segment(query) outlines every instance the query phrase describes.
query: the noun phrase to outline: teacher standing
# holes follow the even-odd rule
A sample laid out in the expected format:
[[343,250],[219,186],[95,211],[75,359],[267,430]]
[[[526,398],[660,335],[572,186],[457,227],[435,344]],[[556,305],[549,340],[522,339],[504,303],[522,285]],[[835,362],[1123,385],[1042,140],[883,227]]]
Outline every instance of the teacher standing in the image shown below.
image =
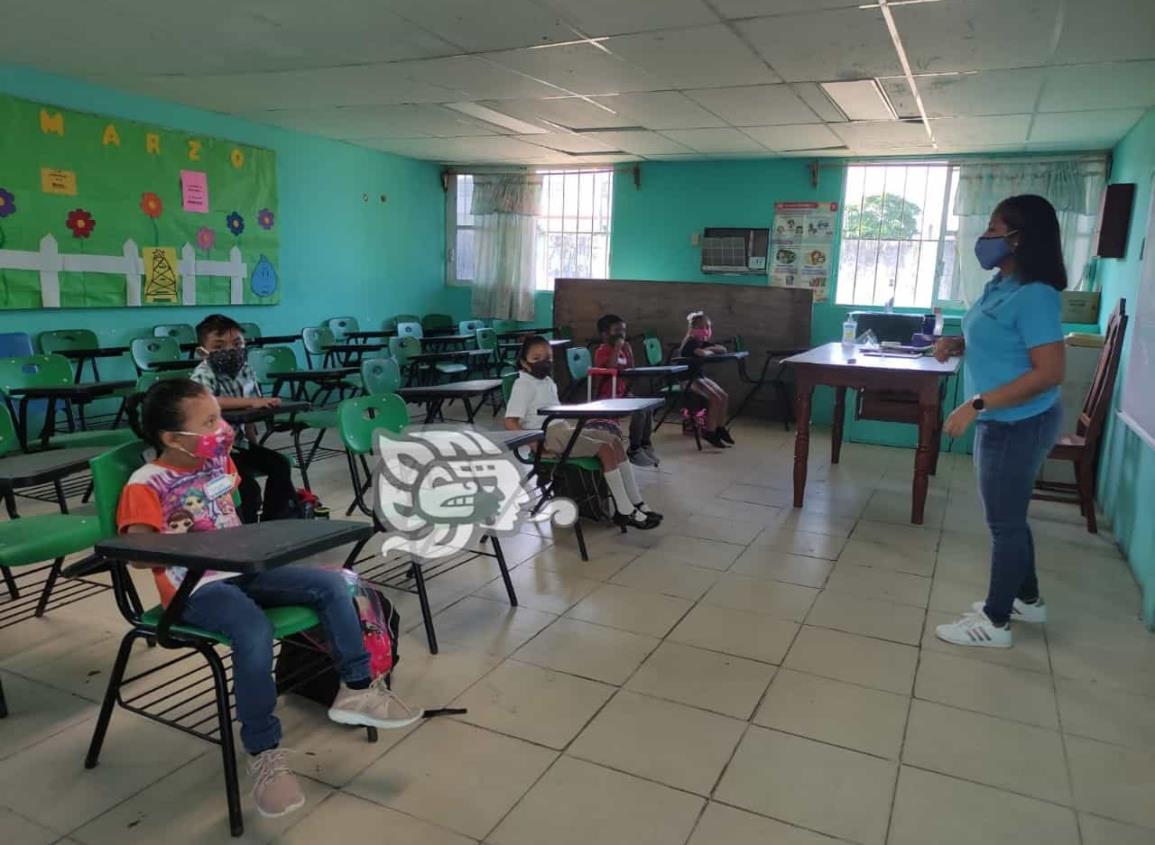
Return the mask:
[[1011,620],[1040,623],[1047,619],[1035,571],[1035,551],[1027,514],[1035,481],[1042,464],[1058,437],[1062,414],[1058,397],[1065,367],[1059,292],[1067,287],[1058,220],[1052,204],[1038,195],[1008,197],[993,211],[987,231],[975,243],[975,254],[983,269],[998,271],[963,319],[963,338],[942,338],[934,351],[940,361],[965,352],[965,373],[973,397],[950,414],[943,428],[950,437],[960,437],[975,422],[974,458],[980,495],[992,540],[989,594],[954,623],[937,626],[937,637],[960,646],[1009,648],[1012,644]]

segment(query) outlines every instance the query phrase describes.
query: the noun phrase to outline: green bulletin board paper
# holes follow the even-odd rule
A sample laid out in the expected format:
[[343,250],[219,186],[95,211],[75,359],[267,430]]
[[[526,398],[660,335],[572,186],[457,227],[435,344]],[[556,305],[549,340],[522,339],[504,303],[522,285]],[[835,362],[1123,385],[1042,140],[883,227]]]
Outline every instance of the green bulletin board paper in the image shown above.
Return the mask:
[[[0,95],[0,309],[198,305],[274,304],[280,301],[275,153],[269,150],[110,117],[104,117]],[[204,173],[208,197],[208,213],[186,212],[180,172]],[[29,261],[42,262],[42,240],[50,234],[62,259],[56,279],[58,296],[39,269],[27,269]],[[156,284],[146,285],[145,251],[152,246],[174,249],[178,266],[166,269],[164,257],[152,268]],[[188,285],[181,268],[189,251],[196,260],[196,287]],[[232,247],[238,247],[245,274],[227,273]],[[135,268],[125,257],[125,243],[135,243]]]

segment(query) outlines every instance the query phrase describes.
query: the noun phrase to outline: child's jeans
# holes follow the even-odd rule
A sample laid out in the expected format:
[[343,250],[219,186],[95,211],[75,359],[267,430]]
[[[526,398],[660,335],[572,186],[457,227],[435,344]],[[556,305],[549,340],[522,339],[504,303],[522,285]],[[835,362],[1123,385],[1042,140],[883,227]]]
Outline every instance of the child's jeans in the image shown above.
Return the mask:
[[347,682],[363,681],[369,677],[369,656],[364,647],[360,623],[347,582],[338,571],[290,565],[258,574],[211,582],[193,592],[182,615],[182,622],[223,634],[232,642],[235,704],[244,748],[252,755],[279,745],[282,727],[274,714],[277,694],[273,671],[273,628],[262,608],[286,605],[307,605],[317,612],[325,629],[341,679]]

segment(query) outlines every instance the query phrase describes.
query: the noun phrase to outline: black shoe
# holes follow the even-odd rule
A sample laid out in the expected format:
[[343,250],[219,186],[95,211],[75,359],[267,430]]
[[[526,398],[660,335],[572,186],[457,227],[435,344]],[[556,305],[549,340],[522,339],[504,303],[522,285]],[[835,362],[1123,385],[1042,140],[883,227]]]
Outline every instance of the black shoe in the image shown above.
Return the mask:
[[700,437],[706,441],[711,445],[722,450],[729,447],[723,440],[716,430],[713,432],[703,432]]
[[627,515],[617,511],[612,518],[613,523],[623,529],[623,533],[626,528],[635,528],[639,530],[649,530],[657,527],[661,520],[653,520],[647,515],[636,510]]
[[721,440],[730,445],[735,445],[735,442],[729,431],[726,427],[721,426],[717,428],[716,433]]
[[648,520],[654,521],[656,523],[660,523],[665,517],[661,514],[647,509],[644,502],[635,505],[635,512],[641,514]]

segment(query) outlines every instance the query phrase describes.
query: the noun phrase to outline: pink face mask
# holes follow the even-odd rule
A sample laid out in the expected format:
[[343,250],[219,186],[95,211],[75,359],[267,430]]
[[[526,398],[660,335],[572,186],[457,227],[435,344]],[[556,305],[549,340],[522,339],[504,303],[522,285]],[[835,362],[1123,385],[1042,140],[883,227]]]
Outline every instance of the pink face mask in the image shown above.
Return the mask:
[[235,433],[232,427],[227,423],[222,421],[215,431],[203,434],[181,431],[176,433],[198,438],[194,449],[190,450],[179,447],[183,451],[192,456],[203,459],[214,459],[226,456],[230,453],[235,440]]
[[703,341],[709,341],[712,337],[712,328],[692,328],[689,333],[690,337],[696,340]]

